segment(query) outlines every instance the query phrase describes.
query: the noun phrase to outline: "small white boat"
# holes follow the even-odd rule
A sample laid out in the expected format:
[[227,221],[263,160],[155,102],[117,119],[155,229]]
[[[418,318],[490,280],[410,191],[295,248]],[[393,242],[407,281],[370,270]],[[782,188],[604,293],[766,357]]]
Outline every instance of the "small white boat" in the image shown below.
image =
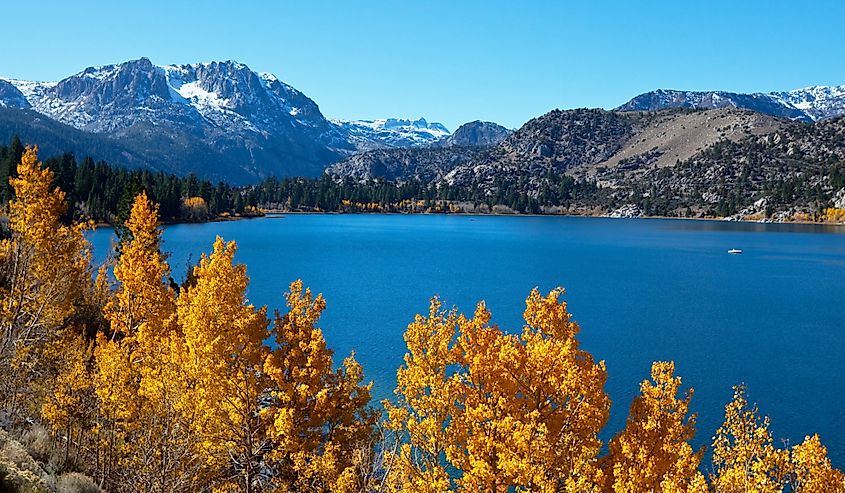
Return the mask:
[[740,249],[732,248],[734,249],[729,249],[728,252],[730,254],[741,254],[744,252]]

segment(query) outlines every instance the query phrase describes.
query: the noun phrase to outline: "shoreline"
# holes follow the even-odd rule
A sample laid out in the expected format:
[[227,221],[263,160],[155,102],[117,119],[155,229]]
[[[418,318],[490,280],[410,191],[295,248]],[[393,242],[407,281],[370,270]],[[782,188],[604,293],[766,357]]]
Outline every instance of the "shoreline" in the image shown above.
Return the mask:
[[559,217],[582,218],[629,219],[640,219],[681,220],[726,223],[781,225],[808,225],[845,227],[845,223],[839,223],[808,221],[763,222],[758,220],[741,219],[741,220],[710,217],[649,216],[617,217],[604,214],[549,214],[505,213],[454,212],[349,212],[327,211],[292,211],[266,210],[264,216],[257,217],[267,217],[272,214],[276,218],[286,215],[422,215],[430,215],[482,217],[490,216],[499,217]]
[[[722,218],[683,217],[671,216],[645,216],[619,217],[602,214],[544,214],[510,213],[451,212],[352,212],[330,211],[294,211],[266,210],[263,215],[253,216],[221,216],[202,221],[160,221],[161,226],[167,226],[181,224],[200,224],[258,219],[282,219],[286,215],[402,215],[437,216],[496,217],[555,217],[578,218],[631,219],[696,221],[722,223],[758,224],[762,225],[797,225],[828,226],[845,229],[845,223],[816,222],[812,221],[764,222],[757,220],[729,220]],[[98,222],[94,224],[94,229],[105,227],[115,227],[112,223]]]
[[[267,216],[263,215],[255,215],[253,216],[219,216],[202,221],[159,221],[160,226],[165,226],[181,224],[201,224],[221,222],[226,222],[262,218]],[[105,227],[109,227],[114,228],[114,224],[106,222],[94,222],[94,229]]]

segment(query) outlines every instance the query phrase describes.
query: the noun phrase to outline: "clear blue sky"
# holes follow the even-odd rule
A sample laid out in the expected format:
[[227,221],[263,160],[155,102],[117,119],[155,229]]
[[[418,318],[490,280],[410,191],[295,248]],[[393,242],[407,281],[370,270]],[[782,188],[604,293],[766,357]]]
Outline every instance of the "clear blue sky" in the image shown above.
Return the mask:
[[235,59],[258,71],[272,72],[313,98],[327,116],[344,118],[423,117],[454,127],[474,119],[492,120],[513,128],[554,108],[615,107],[637,94],[656,88],[717,89],[740,91],[782,90],[818,84],[845,84],[845,1],[616,1],[378,1],[322,1],[317,0],[250,2],[144,0],[134,2],[53,1],[7,2],[3,7],[4,48],[0,52],[0,76],[54,81],[93,65],[102,65],[146,56],[158,64]]

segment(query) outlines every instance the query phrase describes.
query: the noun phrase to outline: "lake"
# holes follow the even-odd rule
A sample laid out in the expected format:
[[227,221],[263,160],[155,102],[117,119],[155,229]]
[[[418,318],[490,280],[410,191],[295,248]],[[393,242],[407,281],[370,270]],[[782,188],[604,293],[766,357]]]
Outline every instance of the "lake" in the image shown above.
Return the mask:
[[[338,360],[353,350],[375,384],[374,398],[390,397],[405,350],[402,334],[415,313],[427,313],[429,298],[437,293],[449,305],[471,315],[477,300],[486,300],[494,322],[509,331],[521,330],[524,299],[536,285],[545,293],[556,286],[566,287],[568,308],[580,325],[582,346],[608,365],[607,390],[614,404],[604,440],[622,428],[631,401],[654,360],[674,360],[685,385],[696,388],[691,408],[699,414],[697,444],[708,443],[723,418],[724,405],[732,398],[732,385],[745,382],[751,398],[771,419],[774,436],[795,442],[818,432],[837,468],[845,464],[845,227],[762,224],[678,220],[436,215],[291,215],[241,221],[167,226],[163,239],[176,279],[183,279],[187,264],[209,250],[216,234],[239,243],[238,260],[248,265],[250,302],[281,309],[289,281],[301,278],[313,291],[323,293],[329,305],[320,324]],[[103,228],[90,234],[98,261],[109,254],[112,230]],[[732,247],[745,250],[741,256],[726,253]]]

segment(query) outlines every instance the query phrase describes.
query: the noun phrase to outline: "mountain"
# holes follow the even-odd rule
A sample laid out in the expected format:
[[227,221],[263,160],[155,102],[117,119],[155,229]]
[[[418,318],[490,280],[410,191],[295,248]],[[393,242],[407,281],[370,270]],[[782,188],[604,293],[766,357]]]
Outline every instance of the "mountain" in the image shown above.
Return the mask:
[[92,67],[59,82],[41,83],[6,79],[0,85],[0,100],[7,106],[32,109],[61,123],[123,143],[142,154],[152,151],[156,158],[166,159],[179,174],[194,172],[210,178],[246,183],[268,175],[318,175],[329,164],[352,152],[355,148],[341,130],[323,117],[316,103],[300,92],[270,74],[254,72],[244,65],[233,61],[180,65],[157,66],[144,57],[138,60],[101,67]]
[[457,129],[451,135],[440,141],[440,145],[449,147],[458,146],[491,146],[497,144],[514,132],[502,126],[492,122],[486,122],[477,120],[462,125]]
[[783,92],[745,94],[720,91],[684,91],[659,89],[639,95],[616,109],[619,111],[652,111],[670,108],[714,109],[731,107],[746,109],[787,119],[805,121],[817,121],[845,115],[845,85],[840,86],[815,86]]
[[723,139],[671,167],[646,167],[635,172],[617,172],[610,175],[609,170],[599,172],[599,179],[607,181],[606,203],[619,205],[637,203],[646,214],[663,215],[712,215],[759,219],[768,217],[778,221],[796,217],[811,218],[827,208],[845,204],[845,132],[845,118],[839,117],[809,124],[784,121],[780,127],[761,134],[750,134],[740,139]]
[[355,154],[327,168],[326,174],[338,180],[349,179],[359,182],[378,179],[400,182],[415,180],[425,183],[434,183],[443,179],[447,173],[459,166],[466,165],[482,157],[486,149],[478,147],[447,147],[427,146],[425,147],[376,149]]
[[[337,178],[351,177],[357,180],[379,178],[402,181],[422,176],[445,180],[451,185],[479,185],[489,189],[496,180],[526,178],[550,170],[560,174],[576,164],[600,162],[612,156],[633,132],[631,121],[639,116],[594,109],[556,110],[531,120],[496,145],[484,147],[444,146],[410,154],[405,149],[389,149],[352,156],[330,167],[326,173]],[[469,134],[475,126],[471,124]]]
[[413,121],[405,119],[387,118],[389,119],[363,120],[332,120],[359,150],[368,150],[380,148],[415,147],[428,145],[451,135],[447,128],[439,123],[427,121],[423,118]]
[[496,187],[496,182],[525,180],[529,183],[533,178],[551,173],[561,174],[576,166],[601,162],[613,156],[634,132],[633,118],[620,113],[597,109],[554,110],[542,116],[532,119],[515,132],[472,162],[454,167],[443,179],[451,185],[475,185],[489,191]]
[[13,84],[5,80],[0,79],[0,107],[7,108],[26,109],[30,108],[30,105],[23,93]]
[[788,119],[808,121],[813,121],[812,117],[802,110],[795,107],[779,97],[772,94],[757,93],[753,94],[744,94],[719,91],[684,91],[660,89],[639,95],[615,110],[622,111],[654,111],[671,108],[710,109],[727,108],[741,108]]
[[482,160],[491,147],[500,142],[513,132],[493,122],[474,121],[462,125],[452,134],[414,146],[374,148],[357,153],[331,166],[326,170],[327,174],[337,179],[349,178],[358,181],[381,179],[402,182],[414,180],[430,183],[443,179],[449,172],[458,167]]
[[770,93],[786,103],[802,111],[814,121],[818,121],[845,115],[845,85],[839,86],[816,86],[784,92]]

